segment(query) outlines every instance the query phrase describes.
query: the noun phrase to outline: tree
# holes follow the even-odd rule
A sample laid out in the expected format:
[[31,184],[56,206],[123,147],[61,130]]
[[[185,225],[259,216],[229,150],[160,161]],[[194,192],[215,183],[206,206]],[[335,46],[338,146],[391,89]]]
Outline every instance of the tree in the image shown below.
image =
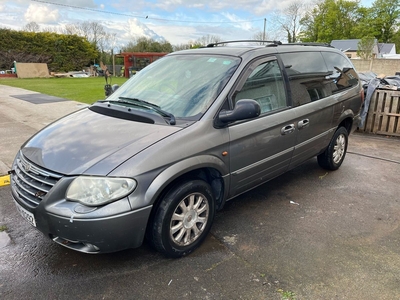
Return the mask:
[[150,38],[144,37],[140,37],[131,41],[124,47],[122,49],[123,52],[162,52],[169,53],[173,51],[173,47],[170,43],[166,41],[158,42]]
[[391,41],[395,34],[400,24],[400,0],[376,0],[372,5],[372,21],[371,25],[375,30],[376,34],[375,36],[378,40],[380,42],[386,43]]
[[267,34],[266,33],[264,37],[264,32],[260,31],[259,31],[254,34],[253,33],[252,39],[254,40],[261,41],[253,43],[257,45],[262,45],[266,43],[262,42],[264,40],[268,40]]
[[361,13],[359,5],[357,1],[337,0],[326,0],[319,2],[301,19],[300,23],[303,27],[303,31],[301,32],[302,40],[309,42],[324,42],[329,43],[335,39],[350,39],[357,38],[355,29],[363,16]]
[[394,35],[392,39],[392,42],[395,43],[396,47],[397,54],[398,53],[400,53],[400,28]]
[[358,14],[358,20],[356,24],[353,29],[353,33],[355,38],[361,39],[365,37],[374,37],[378,34],[377,33],[375,29],[371,24],[374,22],[372,12],[372,8],[359,7],[357,12]]
[[64,26],[64,33],[67,34],[72,35],[74,34],[85,38],[97,48],[100,49],[103,42],[107,34],[103,26],[99,23],[94,21],[90,22],[85,20],[84,22],[80,22],[73,24],[68,24]]
[[180,43],[182,44],[174,45],[173,46],[173,51],[177,51],[190,49],[191,47],[190,43]]
[[23,28],[22,30],[28,32],[38,32],[40,31],[40,27],[37,23],[32,21],[32,22],[27,23]]
[[369,60],[373,58],[373,50],[376,44],[376,39],[373,37],[363,37],[358,44],[357,54],[360,58]]
[[106,32],[105,28],[99,22],[91,21],[86,21],[73,24],[68,24],[64,26],[64,33],[70,35],[77,35],[83,37],[91,43],[97,50],[99,54],[94,58],[107,63],[111,63],[112,48],[114,48],[116,39],[116,34],[111,34]]
[[305,9],[306,7],[304,3],[300,1],[296,0],[291,2],[288,7],[279,12],[279,16],[277,18],[277,22],[280,24],[281,28],[286,34],[288,43],[294,43],[298,42],[298,36],[300,32],[301,26],[300,20],[305,13]]
[[223,40],[219,37],[220,36],[207,34],[207,35],[201,37],[197,39],[193,42],[191,42],[192,47],[190,48],[194,48],[196,46],[206,46],[209,44],[221,42]]

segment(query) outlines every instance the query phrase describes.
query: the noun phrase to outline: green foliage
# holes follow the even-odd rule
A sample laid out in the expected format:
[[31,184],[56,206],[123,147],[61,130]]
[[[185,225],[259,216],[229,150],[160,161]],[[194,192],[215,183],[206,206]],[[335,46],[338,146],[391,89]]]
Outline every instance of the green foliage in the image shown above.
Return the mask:
[[400,30],[398,31],[396,32],[398,33],[395,33],[392,39],[392,42],[396,45],[396,49],[397,53],[400,53]]
[[375,37],[377,34],[376,29],[372,26],[371,25],[373,22],[372,13],[372,9],[370,8],[360,7],[358,10],[359,17],[357,22],[354,28],[353,27],[353,31],[355,38],[360,39],[366,37]]
[[357,54],[360,58],[365,59],[372,59],[373,57],[373,50],[376,43],[375,40],[376,42],[375,38],[371,37],[363,37],[358,44],[358,47]]
[[281,295],[281,299],[284,300],[296,300],[296,296],[294,292],[289,291],[285,291],[281,289],[278,289],[278,291]]
[[358,1],[344,0],[323,0],[319,2],[302,18],[301,23],[303,30],[300,35],[303,42],[330,42],[336,39],[361,39],[367,36],[374,37],[380,42],[393,42],[399,31],[400,19],[400,0],[377,0],[373,3],[371,8],[361,7]]
[[10,68],[14,61],[26,63],[47,63],[50,71],[64,71],[79,70],[88,65],[92,59],[97,56],[96,49],[85,39],[76,35],[66,35],[49,32],[42,32],[38,33],[32,32],[17,31],[8,29],[0,28],[0,68]]
[[133,41],[129,42],[126,47],[125,47],[121,50],[124,52],[160,52],[169,53],[173,51],[173,47],[172,46],[169,42],[165,41],[161,42],[158,42],[150,38],[142,37],[141,37]]
[[371,15],[371,22],[370,26],[373,27],[376,33],[375,37],[381,42],[385,43],[390,42],[396,33],[396,29],[398,33],[400,22],[400,0],[377,0],[372,4]]
[[354,30],[362,16],[358,2],[354,1],[340,0],[327,0],[318,3],[315,7],[302,18],[301,23],[304,29],[301,35],[303,41],[310,42],[324,42],[329,43],[335,39],[351,39],[356,38]]

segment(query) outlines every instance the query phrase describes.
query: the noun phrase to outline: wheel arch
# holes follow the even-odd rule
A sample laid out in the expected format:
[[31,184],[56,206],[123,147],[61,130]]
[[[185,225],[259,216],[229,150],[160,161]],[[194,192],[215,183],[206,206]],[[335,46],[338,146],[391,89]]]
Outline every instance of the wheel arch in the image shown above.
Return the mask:
[[344,127],[347,131],[349,135],[352,131],[353,124],[354,114],[352,110],[348,109],[342,113],[339,119],[339,124],[337,128]]
[[204,155],[186,159],[175,164],[162,171],[152,182],[146,192],[145,197],[145,202],[153,205],[152,214],[167,191],[173,186],[184,180],[191,178],[204,180],[211,186],[217,209],[222,208],[226,195],[227,187],[228,183],[227,178],[228,171],[227,167],[223,161],[215,156]]

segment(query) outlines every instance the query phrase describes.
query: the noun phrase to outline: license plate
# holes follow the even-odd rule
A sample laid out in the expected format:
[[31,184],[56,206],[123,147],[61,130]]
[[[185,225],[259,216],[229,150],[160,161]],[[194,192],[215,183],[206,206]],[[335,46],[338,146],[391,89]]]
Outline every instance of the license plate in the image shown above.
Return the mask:
[[14,201],[16,205],[17,209],[23,218],[29,223],[33,226],[36,227],[36,224],[34,215],[21,206],[15,201]]

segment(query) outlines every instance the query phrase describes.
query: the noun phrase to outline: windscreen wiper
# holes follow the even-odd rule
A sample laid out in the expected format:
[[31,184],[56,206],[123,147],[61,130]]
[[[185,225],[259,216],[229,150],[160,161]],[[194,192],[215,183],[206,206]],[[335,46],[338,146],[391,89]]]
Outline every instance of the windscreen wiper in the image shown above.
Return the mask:
[[164,117],[168,117],[170,119],[169,122],[170,125],[174,125],[176,124],[176,120],[174,115],[168,112],[161,109],[160,106],[137,98],[123,97],[119,97],[120,100],[117,102],[122,102],[135,105],[153,110],[159,114]]

